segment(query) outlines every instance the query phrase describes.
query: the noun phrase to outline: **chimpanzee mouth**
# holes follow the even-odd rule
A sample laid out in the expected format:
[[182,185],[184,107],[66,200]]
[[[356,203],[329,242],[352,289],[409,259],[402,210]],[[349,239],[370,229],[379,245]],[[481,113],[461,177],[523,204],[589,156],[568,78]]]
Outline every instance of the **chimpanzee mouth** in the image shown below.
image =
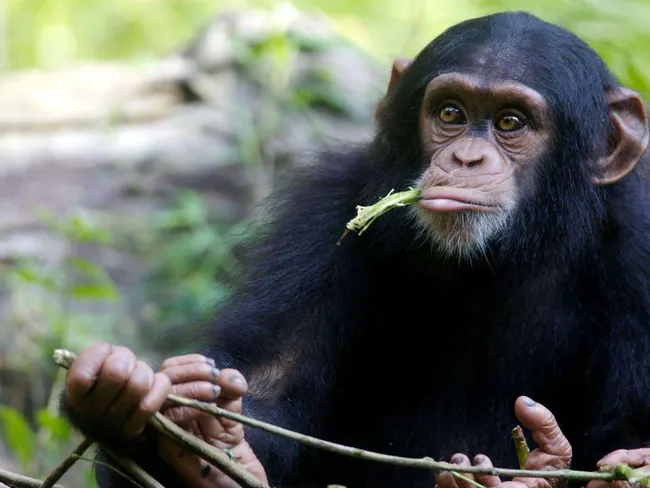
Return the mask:
[[418,202],[417,205],[427,211],[440,214],[447,214],[461,212],[493,212],[498,207],[494,204],[472,200],[459,195],[455,195],[450,192],[433,194],[432,192],[423,192],[422,197]]

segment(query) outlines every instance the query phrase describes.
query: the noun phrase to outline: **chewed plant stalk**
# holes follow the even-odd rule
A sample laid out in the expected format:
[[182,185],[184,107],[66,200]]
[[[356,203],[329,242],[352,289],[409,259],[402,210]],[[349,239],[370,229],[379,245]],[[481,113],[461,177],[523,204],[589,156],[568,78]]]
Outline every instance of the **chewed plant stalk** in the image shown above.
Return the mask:
[[374,204],[369,206],[357,206],[357,215],[346,224],[346,228],[336,245],[340,245],[342,240],[352,231],[360,235],[379,217],[392,209],[416,203],[420,198],[421,190],[417,188],[411,188],[408,190],[395,193],[392,189],[387,195]]

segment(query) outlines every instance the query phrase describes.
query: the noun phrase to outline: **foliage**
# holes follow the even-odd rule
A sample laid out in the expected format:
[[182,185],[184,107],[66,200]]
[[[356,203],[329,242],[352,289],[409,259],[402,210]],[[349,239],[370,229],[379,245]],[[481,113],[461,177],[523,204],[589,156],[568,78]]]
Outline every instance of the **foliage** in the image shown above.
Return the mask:
[[[75,349],[80,349],[101,338],[108,339],[114,327],[110,327],[111,310],[118,297],[118,291],[107,272],[92,261],[81,257],[80,246],[107,246],[112,242],[105,229],[87,214],[79,212],[66,219],[56,218],[48,214],[42,214],[42,221],[62,239],[66,240],[71,251],[60,264],[42,262],[37,259],[17,259],[2,276],[2,282],[12,297],[13,309],[3,326],[12,332],[12,343],[21,345],[19,354],[6,353],[13,358],[12,364],[21,368],[28,397],[35,399],[36,409],[22,412],[10,406],[0,406],[0,439],[4,440],[25,473],[38,477],[48,473],[61,459],[61,453],[71,448],[76,437],[67,423],[58,413],[58,401],[63,385],[64,375],[59,372],[52,373],[51,350],[63,344]],[[109,327],[101,327],[108,322]]]
[[[539,16],[545,20],[563,26],[581,37],[600,54],[608,65],[623,84],[640,92],[650,102],[650,60],[646,54],[646,48],[650,42],[650,32],[647,27],[647,22],[650,17],[650,1],[646,0],[533,0],[525,4],[525,10]],[[479,14],[488,13],[522,7],[517,6],[510,0],[478,0],[475,5]]]
[[[61,453],[69,446],[72,435],[72,431],[68,423],[62,418],[46,409],[41,409],[37,412],[35,429],[31,426],[26,417],[16,409],[6,406],[0,406],[0,432],[4,433],[5,441],[19,462],[23,471],[41,473],[46,471],[42,469],[35,468],[36,460],[40,465],[51,466],[60,461]],[[40,440],[44,435],[46,438],[45,442]]]
[[203,324],[211,315],[214,309],[229,296],[228,282],[237,275],[238,263],[231,249],[230,236],[238,232],[239,227],[210,215],[204,200],[195,192],[183,191],[178,194],[173,206],[155,214],[152,223],[153,227],[147,248],[155,249],[148,264],[150,270],[144,295],[134,298],[143,302],[143,333],[149,337],[149,346],[159,351],[173,352],[177,344],[176,333],[186,336],[191,326]]
[[9,67],[13,69],[35,66],[54,67],[77,59],[117,59],[126,57],[136,60],[142,60],[179,48],[194,35],[196,31],[212,12],[213,8],[210,3],[199,0],[165,1],[99,0],[6,0],[8,9]]
[[[646,25],[650,14],[650,0],[533,0],[524,4],[510,0],[459,0],[451,6],[445,0],[385,0],[378,9],[378,3],[368,0],[332,0],[325,3],[317,0],[293,0],[293,4],[300,8],[323,13],[332,19],[340,32],[386,63],[397,55],[413,55],[446,27],[466,18],[500,10],[524,9],[570,29],[583,37],[600,52],[623,82],[647,95],[649,91],[647,79],[650,74],[650,61],[644,54],[650,35]],[[214,15],[225,10],[241,7],[269,7],[280,3],[274,0],[232,0],[214,3],[197,0],[157,1],[149,0],[56,0],[6,0],[8,4],[8,61],[10,69],[38,66],[55,67],[80,59],[117,59],[144,60],[180,49]]]

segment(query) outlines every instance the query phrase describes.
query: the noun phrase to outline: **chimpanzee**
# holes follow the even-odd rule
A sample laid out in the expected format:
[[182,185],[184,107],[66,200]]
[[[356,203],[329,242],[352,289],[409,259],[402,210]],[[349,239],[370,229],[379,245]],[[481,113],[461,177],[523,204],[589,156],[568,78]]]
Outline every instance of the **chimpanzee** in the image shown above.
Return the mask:
[[[296,170],[269,203],[273,214],[250,257],[236,292],[197,346],[197,354],[168,359],[157,374],[125,348],[98,344],[82,354],[68,375],[66,403],[73,423],[99,439],[125,438],[124,447],[167,486],[236,486],[194,456],[160,443],[142,425],[159,408],[184,427],[221,447],[229,447],[252,472],[280,487],[343,485],[350,487],[454,487],[463,483],[430,472],[345,458],[248,428],[234,422],[218,421],[163,402],[167,391],[216,403],[256,418],[326,440],[394,455],[437,458],[461,462],[490,463],[505,467],[517,466],[510,432],[517,417],[534,432],[541,449],[533,458],[546,467],[570,467],[593,470],[600,458],[616,449],[641,447],[650,437],[650,210],[647,148],[649,135],[645,107],[637,94],[620,86],[598,55],[570,32],[523,12],[507,12],[464,21],[444,32],[412,60],[396,60],[387,94],[377,110],[377,134],[365,148],[324,153],[319,164]],[[391,191],[421,188],[420,202],[384,214],[361,236],[352,235],[335,245],[357,205],[370,205]],[[609,458],[644,465],[648,450],[614,452]],[[125,480],[103,468],[98,476],[102,488],[121,486]],[[492,487],[500,481],[486,476],[482,481]]]

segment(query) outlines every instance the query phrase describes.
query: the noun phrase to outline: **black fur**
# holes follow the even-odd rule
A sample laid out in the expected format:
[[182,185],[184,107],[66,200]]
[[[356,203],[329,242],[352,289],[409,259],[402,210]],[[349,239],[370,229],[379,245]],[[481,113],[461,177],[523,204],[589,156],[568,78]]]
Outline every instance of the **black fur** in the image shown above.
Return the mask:
[[[456,452],[488,454],[496,465],[515,467],[516,458],[510,435],[515,397],[526,394],[552,409],[573,446],[575,469],[594,469],[597,459],[616,448],[640,448],[650,437],[650,214],[646,157],[621,183],[597,188],[590,183],[587,160],[604,154],[610,126],[603,92],[617,83],[598,56],[572,34],[523,13],[505,13],[468,21],[455,26],[431,43],[415,60],[384,109],[377,137],[363,150],[324,156],[321,164],[298,172],[276,196],[273,218],[262,243],[250,257],[246,278],[231,303],[220,312],[202,350],[222,366],[239,368],[250,380],[255,394],[245,399],[245,413],[272,423],[329,440],[391,454],[449,459]],[[463,262],[440,258],[417,233],[408,209],[397,209],[380,218],[363,236],[348,236],[338,248],[336,242],[358,204],[372,203],[392,190],[406,189],[423,169],[416,121],[425,86],[435,75],[451,70],[476,71],[478,56],[487,58],[486,76],[519,80],[543,93],[553,109],[554,138],[531,192],[527,192],[507,233],[491,245],[486,259]],[[307,448],[248,428],[247,437],[264,464],[274,487],[319,486],[335,482],[350,487],[433,487],[433,473],[350,459]],[[285,372],[278,384],[264,374],[265,368],[282,363]],[[123,481],[106,472],[101,487],[118,486]],[[160,475],[163,484],[176,486],[168,475]]]

